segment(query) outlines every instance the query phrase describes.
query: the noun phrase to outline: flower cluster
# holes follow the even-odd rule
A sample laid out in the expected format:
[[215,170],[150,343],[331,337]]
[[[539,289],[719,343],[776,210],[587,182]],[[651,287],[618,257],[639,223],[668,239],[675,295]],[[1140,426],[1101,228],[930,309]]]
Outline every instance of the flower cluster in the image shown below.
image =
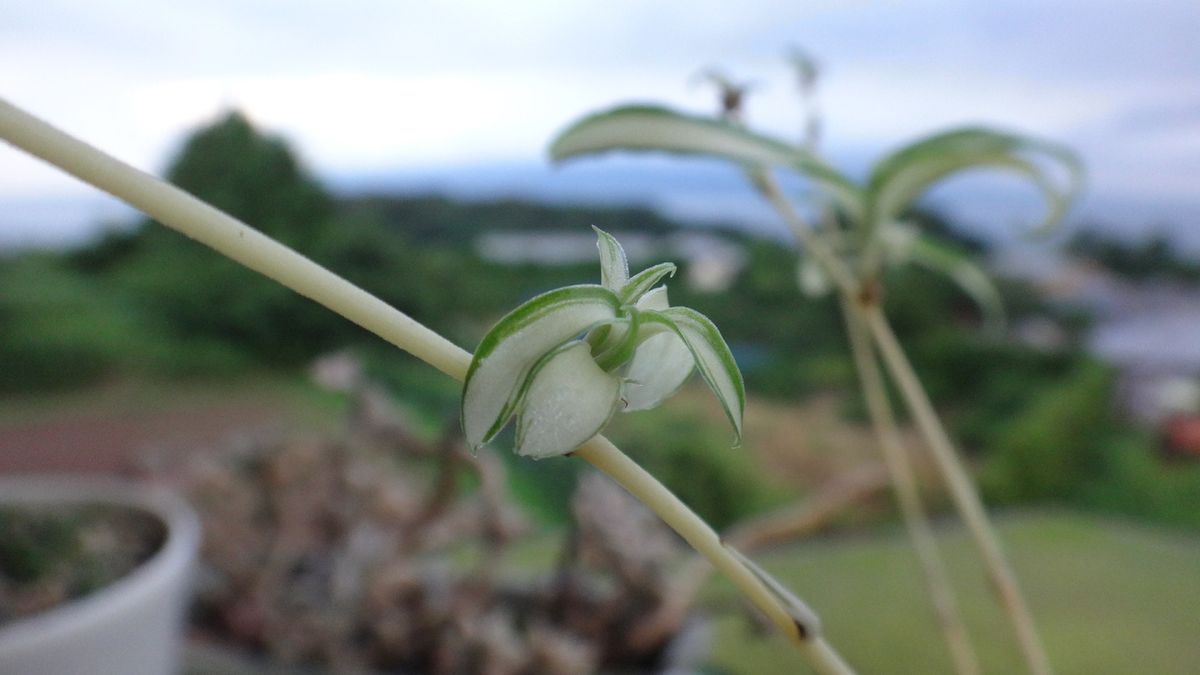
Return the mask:
[[692,309],[668,306],[666,286],[657,285],[677,269],[673,263],[656,264],[630,277],[626,255],[614,237],[596,228],[601,264],[601,283],[564,287],[535,297],[503,317],[483,339],[475,353],[464,383],[461,412],[465,438],[474,449],[496,436],[515,414],[517,418],[516,450],[519,455],[541,458],[567,454],[599,433],[617,410],[629,411],[651,409],[673,394],[694,370],[698,370],[721,403],[740,442],[745,393],[742,378],[730,351],[713,322]]

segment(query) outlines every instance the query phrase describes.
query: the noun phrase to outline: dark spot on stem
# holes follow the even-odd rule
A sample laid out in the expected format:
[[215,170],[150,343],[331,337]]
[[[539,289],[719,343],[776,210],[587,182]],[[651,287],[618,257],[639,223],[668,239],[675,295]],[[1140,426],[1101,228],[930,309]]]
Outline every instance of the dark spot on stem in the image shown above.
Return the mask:
[[883,291],[882,286],[877,279],[871,278],[864,281],[859,289],[858,300],[861,305],[865,308],[869,308],[880,304],[882,299]]

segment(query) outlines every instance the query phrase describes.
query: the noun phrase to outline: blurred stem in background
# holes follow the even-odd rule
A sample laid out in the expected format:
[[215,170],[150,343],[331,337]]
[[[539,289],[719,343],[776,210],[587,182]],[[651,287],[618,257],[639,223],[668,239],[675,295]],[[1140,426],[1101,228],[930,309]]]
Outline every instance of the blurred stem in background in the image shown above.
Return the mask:
[[1016,578],[1005,556],[998,536],[988,516],[972,480],[878,303],[864,303],[856,312],[869,329],[881,354],[883,361],[901,393],[930,449],[951,496],[973,537],[983,559],[995,592],[1012,621],[1019,642],[1031,671],[1040,675],[1051,673],[1052,669]]
[[977,675],[980,671],[978,660],[960,611],[946,567],[937,545],[928,513],[921,499],[915,471],[900,435],[868,329],[850,301],[843,297],[842,308],[853,357],[870,419],[894,489],[896,499],[927,584],[938,622],[943,632],[957,672],[963,675]]
[[800,241],[831,277],[840,295],[855,362],[869,414],[890,472],[898,503],[923,570],[936,614],[958,673],[965,675],[979,672],[979,667],[935,541],[928,514],[922,505],[910,462],[899,440],[883,380],[870,341],[879,350],[889,374],[897,384],[933,456],[940,475],[983,560],[1002,608],[1009,618],[1031,674],[1048,675],[1053,672],[1029,610],[970,474],[961,460],[881,309],[882,287],[877,279],[858,280],[851,270],[796,212],[767,171],[749,172],[751,180],[774,207]]
[[750,178],[764,196],[776,209],[793,234],[829,275],[837,287],[854,362],[872,426],[889,475],[905,527],[918,559],[937,621],[942,632],[956,671],[959,675],[977,675],[981,670],[934,535],[929,515],[922,502],[912,464],[900,438],[882,374],[875,356],[870,334],[859,308],[860,285],[851,271],[828,245],[799,214],[782,193],[774,177],[764,170],[749,173]]

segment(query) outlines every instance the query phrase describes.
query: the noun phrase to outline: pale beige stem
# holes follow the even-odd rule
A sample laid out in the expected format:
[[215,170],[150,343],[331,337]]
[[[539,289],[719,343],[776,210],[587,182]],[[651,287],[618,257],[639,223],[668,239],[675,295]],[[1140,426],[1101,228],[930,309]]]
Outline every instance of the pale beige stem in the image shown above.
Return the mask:
[[894,488],[896,499],[923,573],[935,611],[936,618],[941,628],[956,671],[961,675],[979,675],[979,663],[964,622],[926,510],[922,502],[914,470],[896,424],[883,377],[859,305],[852,300],[843,298],[843,311],[855,363],[870,418]]
[[791,203],[783,194],[773,176],[767,170],[749,174],[759,189],[781,216],[798,240],[815,258],[843,293],[851,294],[856,293],[859,286],[851,271],[838,257],[828,244],[815,234],[814,230],[796,210]]
[[703,555],[741,591],[785,635],[794,641],[820,673],[853,673],[823,639],[819,622],[812,618],[799,616],[782,605],[776,596],[722,541],[715,531],[656,479],[601,435],[581,446],[574,454],[610,476],[657,514],[693,548]]
[[1036,675],[1050,675],[1052,669],[1017,580],[1003,552],[999,538],[984,508],[973,481],[961,460],[880,307],[873,304],[862,308],[862,314],[887,368],[900,390],[921,432],[929,445],[938,468],[954,502],[969,530],[984,562],[994,589],[1012,625],[1028,668]]
[[[794,541],[823,527],[853,504],[863,501],[885,489],[888,484],[887,472],[882,465],[870,464],[842,475],[820,486],[818,491],[801,502],[745,520],[722,533],[721,538],[727,545],[747,554],[772,546]],[[660,643],[662,638],[682,622],[694,600],[713,570],[706,558],[696,555],[671,575],[672,581],[662,604],[654,613],[632,629],[626,638],[633,644],[647,646]]]
[[[13,145],[126,202],[160,222],[273,279],[367,329],[459,381],[465,378],[471,355],[413,319],[305,257],[179,189],[110,156],[0,99],[0,137]],[[669,491],[603,437],[596,437],[576,453],[612,477],[653,510],[717,567],[807,655],[818,672],[834,675],[853,673],[821,636],[818,625],[801,626],[783,604],[750,569],[722,545],[714,532]]]

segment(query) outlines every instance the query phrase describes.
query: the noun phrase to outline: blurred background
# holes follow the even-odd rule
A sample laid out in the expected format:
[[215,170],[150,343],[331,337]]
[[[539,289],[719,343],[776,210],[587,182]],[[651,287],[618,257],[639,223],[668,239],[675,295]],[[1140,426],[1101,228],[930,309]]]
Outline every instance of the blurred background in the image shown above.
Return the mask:
[[[572,119],[619,102],[657,102],[715,115],[718,96],[697,74],[711,67],[750,84],[744,112],[752,127],[799,141],[805,116],[785,54],[801,45],[821,66],[816,98],[825,155],[856,176],[893,146],[952,124],[982,123],[1053,138],[1078,150],[1088,170],[1087,193],[1054,237],[1029,240],[1014,225],[1039,213],[1037,194],[1014,179],[981,176],[948,182],[924,201],[916,217],[986,265],[1001,287],[1011,319],[1003,337],[984,336],[972,302],[940,278],[912,269],[890,278],[886,309],[994,507],[1054,661],[1063,673],[1195,672],[1200,620],[1200,186],[1200,7],[1188,0],[1141,2],[1024,1],[973,5],[943,2],[719,2],[169,3],[0,0],[0,95],[142,169],[161,175],[324,264],[470,350],[504,311],[548,288],[598,280],[592,224],[616,234],[636,267],[669,259],[680,265],[670,297],[711,316],[732,346],[750,390],[745,448],[730,451],[725,420],[701,384],[654,411],[620,417],[610,435],[721,530],[797,506],[837,503],[761,556],[823,614],[832,640],[867,672],[934,672],[948,669],[903,533],[877,466],[835,299],[808,299],[796,288],[796,245],[735,168],[705,161],[615,156],[553,168],[544,158],[547,142]],[[237,494],[260,527],[220,534],[287,571],[264,580],[209,544],[189,663],[194,672],[261,672],[269,663],[351,672],[419,667],[428,672],[655,672],[676,658],[706,672],[783,673],[803,668],[785,645],[762,632],[720,580],[686,590],[688,611],[667,621],[657,613],[683,551],[569,459],[526,462],[509,457],[507,439],[473,459],[457,446],[458,386],[413,358],[7,146],[0,147],[0,470],[145,475],[187,491],[212,529],[232,517],[220,507]],[[985,663],[1019,667],[964,536],[948,513],[938,525],[975,634]],[[322,563],[353,557],[362,587],[331,600]],[[476,564],[498,571],[484,591],[448,580]],[[510,671],[446,660],[469,645],[494,665],[515,653]],[[408,545],[364,550],[353,536],[362,526]],[[449,614],[423,595],[447,584],[462,596]],[[542,614],[497,609],[516,587]],[[306,532],[333,515],[338,525],[317,536],[270,537],[263,532]],[[439,629],[412,633],[393,624],[412,615]],[[364,483],[362,459],[396,474]],[[940,514],[946,505],[931,475],[927,491]],[[259,590],[253,607],[237,604],[248,584]],[[336,604],[340,623],[312,625]],[[591,624],[563,607],[593,607]],[[631,615],[589,606],[643,608]]]

